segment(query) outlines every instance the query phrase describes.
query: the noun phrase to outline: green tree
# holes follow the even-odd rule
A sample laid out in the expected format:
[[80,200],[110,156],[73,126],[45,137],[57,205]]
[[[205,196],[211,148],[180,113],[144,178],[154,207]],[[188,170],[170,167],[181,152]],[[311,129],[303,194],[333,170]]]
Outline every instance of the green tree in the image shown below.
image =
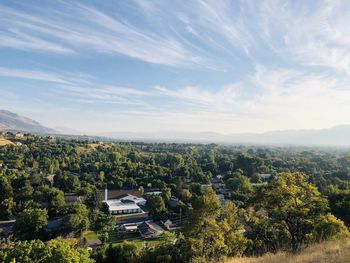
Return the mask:
[[191,200],[192,196],[191,192],[187,189],[183,189],[180,196],[181,200],[185,203],[189,203]]
[[22,239],[34,239],[40,237],[48,223],[47,209],[31,208],[29,208],[24,210],[17,215],[16,220],[14,227],[15,231],[15,235]]
[[332,214],[333,214],[337,217],[342,220],[348,225],[350,224],[350,213],[347,211],[350,211],[350,189],[344,190],[334,189],[328,194],[330,203],[330,207]]
[[100,195],[99,189],[95,188],[91,190],[93,191],[89,191],[86,198],[84,203],[91,209],[97,209],[101,208],[101,202],[99,197]]
[[113,230],[113,229],[115,225],[115,220],[114,216],[107,214],[104,213],[99,210],[93,210],[90,215],[91,229],[98,232],[107,232]]
[[167,187],[164,187],[162,190],[162,196],[164,200],[165,203],[170,200],[171,196],[171,189]]
[[240,256],[242,255],[248,244],[248,240],[244,237],[243,232],[243,228],[242,224],[238,221],[238,212],[236,207],[233,202],[228,201],[225,206],[223,216],[224,218],[222,222],[220,222],[221,230],[224,234],[225,243],[227,246],[227,250],[226,254],[231,257]]
[[239,193],[246,194],[251,192],[252,191],[252,187],[250,182],[248,178],[247,177],[242,175],[239,175],[228,179],[226,182],[226,186],[231,190],[234,192]]
[[19,201],[24,202],[32,199],[34,191],[34,189],[30,183],[30,181],[25,179],[24,186],[20,188],[16,195],[16,201]]
[[90,224],[89,217],[89,211],[85,205],[80,203],[75,203],[69,208],[69,212],[66,216],[63,221],[63,227],[66,231],[71,232],[75,232],[76,234],[80,233],[81,234],[83,230],[84,230],[88,229]]
[[150,211],[150,215],[156,220],[160,220],[161,219],[166,215],[167,211],[164,200],[163,200],[162,196],[154,195],[148,195],[147,198],[147,206],[148,206]]
[[2,175],[0,173],[0,202],[1,202],[6,199],[14,197],[13,196],[13,189],[8,179]]
[[55,216],[61,214],[65,206],[64,193],[64,192],[56,188],[51,188],[47,195],[47,201],[49,204],[49,211],[50,215]]
[[121,242],[123,243],[119,243],[115,245],[110,245],[107,250],[107,258],[105,262],[135,263],[139,261],[140,253],[138,246],[134,243],[126,241]]
[[194,202],[192,211],[190,212],[188,224],[185,230],[185,236],[189,244],[190,252],[193,258],[198,258],[203,262],[214,259],[218,260],[227,253],[228,249],[227,245],[225,243],[225,238],[218,221],[221,211],[221,205],[215,194],[214,190],[211,187],[205,190],[203,195],[198,197]]
[[13,213],[15,206],[15,202],[14,204],[13,198],[6,198],[8,199],[4,199],[0,204],[0,218],[6,219],[7,218],[11,217]]
[[19,241],[13,244],[8,245],[0,251],[0,261],[6,263],[18,262],[25,263],[37,262],[48,263],[93,263],[94,261],[89,258],[89,252],[85,249],[80,248],[76,248],[71,244],[62,241],[56,240],[52,240],[46,243],[39,240],[34,240],[30,241]]
[[[268,217],[273,224],[279,225],[287,231],[291,248],[295,251],[299,249],[302,244],[306,244],[315,240],[328,239],[333,237],[329,235],[321,236],[323,234],[317,230],[321,221],[327,225],[327,221],[324,220],[328,206],[327,199],[322,196],[315,186],[307,182],[304,174],[300,173],[283,173],[274,181],[257,191],[255,200],[259,200],[260,204],[268,212]],[[338,232],[342,231],[338,223]]]

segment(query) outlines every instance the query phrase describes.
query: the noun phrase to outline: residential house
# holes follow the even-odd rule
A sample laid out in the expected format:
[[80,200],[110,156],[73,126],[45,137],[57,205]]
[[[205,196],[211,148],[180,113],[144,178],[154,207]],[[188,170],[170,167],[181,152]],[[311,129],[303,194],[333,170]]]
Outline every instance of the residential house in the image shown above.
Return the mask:
[[138,223],[134,223],[124,224],[119,225],[118,230],[122,232],[131,233],[137,232],[138,230],[138,225],[142,223],[142,222]]
[[138,230],[143,239],[152,239],[157,238],[161,235],[160,234],[164,232],[164,231],[160,226],[153,222],[145,222],[139,225],[138,226]]

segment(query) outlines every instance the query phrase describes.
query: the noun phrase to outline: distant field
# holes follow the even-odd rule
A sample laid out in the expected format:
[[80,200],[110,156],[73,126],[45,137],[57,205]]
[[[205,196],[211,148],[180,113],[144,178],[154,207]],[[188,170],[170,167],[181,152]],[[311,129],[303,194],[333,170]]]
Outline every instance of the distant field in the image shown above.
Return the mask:
[[297,254],[289,254],[285,253],[271,254],[260,257],[254,258],[238,258],[225,261],[224,263],[281,263],[279,262],[286,263],[346,263],[350,262],[350,238],[345,240],[327,242],[320,244],[315,245],[305,249]]
[[14,144],[12,142],[6,139],[2,138],[0,138],[0,146],[4,146],[10,144]]

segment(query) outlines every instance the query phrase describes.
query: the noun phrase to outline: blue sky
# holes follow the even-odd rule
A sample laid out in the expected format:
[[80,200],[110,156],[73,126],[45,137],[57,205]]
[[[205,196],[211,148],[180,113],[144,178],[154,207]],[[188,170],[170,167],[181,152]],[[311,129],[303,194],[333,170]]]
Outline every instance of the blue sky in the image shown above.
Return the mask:
[[67,127],[91,134],[115,131],[151,132],[156,131],[210,131],[223,133],[256,132],[291,129],[319,129],[349,123],[350,109],[350,1],[226,1],[222,0],[204,1],[155,1],[4,1],[0,1],[0,107],[28,116],[50,127]]

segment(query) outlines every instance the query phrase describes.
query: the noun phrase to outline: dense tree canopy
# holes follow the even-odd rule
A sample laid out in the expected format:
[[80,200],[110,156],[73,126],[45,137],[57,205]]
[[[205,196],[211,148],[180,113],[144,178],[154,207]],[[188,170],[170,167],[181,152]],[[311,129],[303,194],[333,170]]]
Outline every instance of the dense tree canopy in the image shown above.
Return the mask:
[[12,246],[8,246],[0,251],[0,261],[6,263],[18,262],[25,263],[39,262],[46,263],[91,263],[95,262],[89,257],[89,252],[85,249],[76,248],[72,245],[66,242],[55,240],[50,241],[46,243],[39,240],[33,240],[31,241],[20,241]]
[[[350,151],[346,149],[295,147],[236,146],[163,143],[121,142],[101,142],[85,139],[55,138],[29,135],[25,135],[20,145],[11,144],[0,147],[0,220],[15,219],[14,239],[9,238],[5,249],[0,254],[4,262],[11,262],[13,258],[21,262],[30,262],[37,259],[41,262],[89,262],[89,255],[84,248],[83,235],[85,230],[93,231],[105,243],[91,255],[98,262],[107,262],[111,259],[129,262],[188,262],[195,259],[202,261],[218,260],[226,256],[233,256],[276,252],[280,249],[299,249],[302,245],[348,235],[350,196]],[[101,202],[101,192],[106,186],[110,189],[139,190],[142,194],[151,191],[161,191],[161,195],[145,195],[150,216],[155,220],[170,219],[186,226],[178,235],[163,237],[156,247],[138,247],[133,241],[108,245],[108,233],[115,228],[115,218],[107,214]],[[75,236],[79,242],[74,245],[55,240],[59,236],[65,238]],[[53,261],[51,256],[42,257],[43,252],[61,259],[65,253],[70,261]],[[49,229],[48,220],[63,223],[57,228]],[[70,196],[77,197],[74,204],[64,199]],[[40,239],[44,241],[21,242],[25,240]],[[80,257],[82,261],[74,261]]]
[[48,222],[47,210],[46,209],[32,208],[28,208],[19,213],[16,218],[15,227],[15,234],[22,239],[32,239],[39,238],[43,232],[45,227],[47,226]]

